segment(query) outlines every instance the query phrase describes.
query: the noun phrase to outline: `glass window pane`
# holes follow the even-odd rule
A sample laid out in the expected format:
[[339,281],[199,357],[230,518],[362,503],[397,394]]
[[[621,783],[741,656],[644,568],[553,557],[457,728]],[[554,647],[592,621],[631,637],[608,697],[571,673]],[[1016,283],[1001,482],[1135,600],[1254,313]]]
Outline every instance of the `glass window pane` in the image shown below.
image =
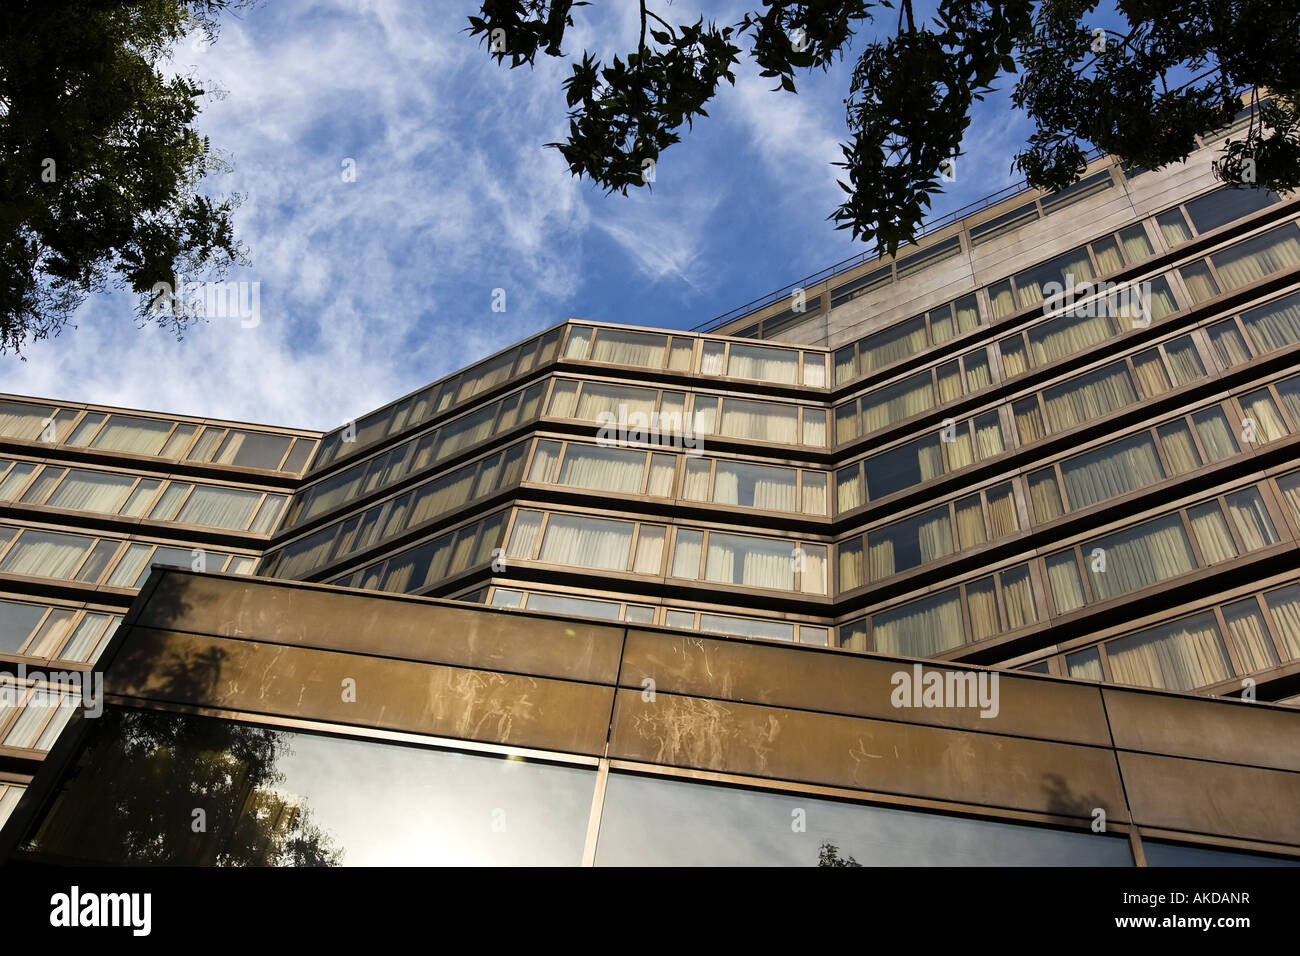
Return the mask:
[[1240,242],[1210,257],[1226,289],[1231,290],[1259,280],[1282,270],[1293,270],[1300,266],[1300,232],[1295,223],[1288,223],[1262,234]]
[[1057,613],[1066,613],[1084,606],[1086,600],[1075,556],[1073,551],[1065,551],[1048,557],[1046,563],[1048,581]]
[[827,515],[827,502],[826,497],[827,477],[825,473],[804,470],[802,477],[802,495],[803,499],[802,510],[805,514],[820,515]]
[[1103,447],[1095,451],[1073,457],[1062,464],[1061,470],[1072,511],[1160,482],[1165,477],[1154,442],[1149,433],[1141,433]]
[[1202,260],[1179,267],[1176,271],[1181,275],[1194,303],[1199,304],[1215,297],[1220,293],[1219,285],[1206,265]]
[[1108,642],[1106,647],[1111,679],[1117,683],[1174,690],[1191,691],[1232,677],[1232,671],[1213,612],[1203,613]]
[[1098,681],[1104,680],[1099,651],[1095,648],[1089,648],[1082,651],[1067,655],[1065,659],[1068,673],[1070,677],[1083,680]]
[[1240,398],[1240,402],[1247,418],[1243,422],[1243,435],[1245,440],[1257,443],[1266,443],[1285,436],[1289,430],[1287,425],[1271,395],[1267,389],[1261,389]]
[[1192,418],[1202,445],[1210,463],[1217,462],[1237,454],[1239,450],[1231,425],[1221,408],[1216,407],[1194,414]]
[[246,528],[261,500],[261,493],[209,485],[197,485],[180,510],[178,519],[181,523],[201,525],[238,530]]
[[596,362],[655,369],[664,368],[668,340],[666,335],[615,329],[599,329],[596,333],[595,345],[590,360]]
[[1277,653],[1271,641],[1268,628],[1256,599],[1252,598],[1223,606],[1222,611],[1227,628],[1228,637],[1236,647],[1243,666],[1243,673],[1252,673],[1279,664]]
[[714,532],[709,535],[706,558],[705,579],[713,582],[765,588],[792,590],[795,584],[795,547],[793,542],[773,539],[750,537]]
[[706,613],[701,613],[698,628],[701,632],[724,634],[790,642],[794,641],[794,625],[783,622],[753,619]]
[[528,595],[526,606],[531,611],[571,615],[614,621],[619,619],[620,605],[615,602],[586,599],[562,595],[535,592]]
[[1191,430],[1185,421],[1180,420],[1158,428],[1159,441],[1172,475],[1182,475],[1201,466],[1201,457],[1195,445]]
[[12,573],[66,579],[70,577],[92,545],[94,539],[88,537],[39,531],[29,529],[24,531],[9,549],[0,565],[0,570]]
[[577,487],[636,495],[641,493],[642,480],[646,462],[646,453],[640,450],[583,445],[571,443],[566,448],[557,483]]
[[87,412],[82,418],[75,429],[65,442],[69,445],[80,447],[86,445],[107,416],[101,413]]
[[629,522],[552,513],[548,520],[538,560],[550,563],[619,570],[627,569],[632,537],[633,524]]
[[1225,499],[1228,512],[1232,519],[1247,552],[1278,543],[1279,538],[1258,488],[1249,488],[1227,495]]
[[876,581],[919,565],[927,564],[954,552],[952,525],[946,505],[925,513],[870,532],[868,536],[868,566],[871,580]]
[[158,453],[172,427],[172,422],[114,414],[93,440],[91,447],[143,455],[154,455]]
[[636,573],[657,575],[661,573],[665,528],[658,526],[642,525],[637,539],[636,550],[632,570]]
[[[1084,546],[1083,550],[1089,569],[1091,585],[1097,600],[1103,600],[1149,586],[1190,571],[1197,566],[1179,516],[1175,514],[1145,522],[1139,526],[1109,535]],[[1095,557],[1098,548],[1104,553],[1104,562],[1096,562]]]
[[718,461],[714,482],[714,501],[718,503],[760,508],[773,511],[796,512],[796,473],[794,469],[727,461]]
[[214,463],[269,470],[276,470],[292,442],[292,437],[260,432],[230,430],[213,458]]
[[676,533],[676,541],[673,559],[672,576],[694,580],[699,578],[703,533],[679,528]]
[[734,343],[730,346],[728,362],[728,376],[777,383],[796,384],[798,376],[798,352],[793,350],[777,349]]
[[[35,840],[45,851],[70,860],[123,864],[263,866],[384,865],[577,865],[581,862],[595,781],[594,769],[337,736],[292,732],[205,717],[109,709],[92,727],[80,759],[86,772],[67,779],[46,816],[37,824]],[[203,793],[208,812],[206,834],[160,826],[159,794],[167,795],[177,807]],[[103,820],[102,807],[113,806],[112,819]]]
[[1300,292],[1294,292],[1274,302],[1244,312],[1241,317],[1242,323],[1256,351],[1260,353],[1267,353],[1300,342]]
[[911,657],[931,657],[960,645],[965,641],[961,600],[958,589],[952,589],[932,596],[910,602],[894,609],[872,615],[872,641],[876,652]]
[[[956,865],[962,866],[1087,865],[1129,866],[1133,861],[1125,838],[932,813],[702,783],[697,781],[610,773],[595,863],[602,866],[889,866]],[[807,830],[794,831],[789,822],[794,807],[804,808]]]
[[33,634],[37,624],[45,614],[46,606],[6,601],[0,601],[0,652],[11,653],[17,652]]

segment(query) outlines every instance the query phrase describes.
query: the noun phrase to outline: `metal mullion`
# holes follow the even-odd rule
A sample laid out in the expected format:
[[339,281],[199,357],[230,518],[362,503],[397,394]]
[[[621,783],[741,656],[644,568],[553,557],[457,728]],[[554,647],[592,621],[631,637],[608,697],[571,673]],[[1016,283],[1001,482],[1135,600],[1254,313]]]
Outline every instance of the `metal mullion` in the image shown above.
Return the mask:
[[1230,666],[1233,670],[1233,677],[1247,677],[1248,671],[1239,657],[1236,639],[1232,636],[1222,611],[1223,604],[1216,604],[1210,609],[1212,613],[1221,638],[1221,643],[1229,658]]
[[1013,499],[1016,510],[1018,525],[1018,530],[1027,530],[1033,526],[1027,483],[1027,477],[1021,472],[1012,477],[1010,481]]
[[[1214,409],[1219,409],[1230,422],[1231,417],[1224,408],[1222,402],[1216,402],[1204,408],[1184,414],[1177,419],[1164,424],[1170,425],[1177,421],[1183,422],[1188,429],[1190,433],[1194,448],[1199,458],[1200,463],[1199,467],[1205,467],[1209,463],[1209,456],[1200,435],[1195,419],[1195,415],[1204,412],[1208,412]],[[1240,447],[1237,452],[1229,456],[1230,459],[1241,456]]]
[[1076,567],[1079,573],[1085,600],[1085,607],[1096,602],[1097,597],[1091,585],[1091,567],[1090,554],[1086,559],[1083,553],[1083,544],[1077,544],[1070,547],[1076,561]]
[[26,636],[22,645],[15,649],[13,653],[18,654],[22,654],[31,647],[34,636],[39,635],[42,628],[52,616],[55,609],[53,606],[46,606],[34,629]]
[[20,718],[25,706],[26,702],[30,697],[30,692],[35,683],[29,683],[23,686],[24,694],[23,704],[8,708],[9,713],[6,715],[5,711],[0,711],[0,746],[6,746],[3,742],[15,722]]
[[1159,426],[1154,426],[1144,430],[1150,437],[1155,448],[1158,462],[1162,470],[1163,476],[1162,480],[1167,480],[1175,476],[1163,446],[1163,441],[1159,433],[1161,428],[1175,423],[1171,421]]
[[958,588],[958,595],[962,618],[963,633],[962,638],[962,645],[967,646],[972,643],[973,630],[970,613],[966,584],[960,584]]
[[[1042,558],[1036,556],[1023,563],[1029,578],[1031,593],[1031,599],[1034,603],[1033,614],[1034,619],[1033,624],[1048,620],[1051,616],[1046,613],[1049,607],[1054,608],[1045,578],[1045,565]],[[1006,570],[1011,570],[1020,565],[1014,565]]]
[[[1218,290],[1217,296],[1212,297],[1212,298],[1226,294],[1229,290],[1224,283],[1216,265],[1212,260],[1212,253],[1203,256],[1199,261],[1205,265]],[[1234,243],[1219,249],[1214,250],[1214,253],[1226,251],[1234,247],[1238,243]]]
[[[1284,500],[1280,490],[1276,485],[1276,478],[1267,477],[1262,480],[1255,482],[1253,487],[1257,489],[1263,503],[1269,520],[1279,538],[1285,539],[1279,530],[1279,523],[1289,532],[1295,531],[1290,521],[1289,509]],[[1293,533],[1290,540],[1296,540]]]
[[[1112,677],[1109,662],[1108,654],[1106,650],[1107,641],[1102,641],[1092,646],[1097,649],[1102,676],[1102,682],[1110,682]],[[1062,664],[1065,665],[1064,654],[1062,656]],[[1068,675],[1068,666],[1066,670]]]
[[[625,572],[630,573],[634,573],[635,564],[638,545],[643,523],[639,521],[634,521],[627,557],[625,561]],[[661,569],[662,567],[662,554],[661,556]]]
[[1208,334],[1208,326],[1198,326],[1187,330],[1186,335],[1191,341],[1198,357],[1206,373],[1206,378],[1214,377],[1215,372],[1224,372],[1228,370],[1219,359],[1217,351],[1210,341]]
[[1288,427],[1288,434],[1293,435],[1300,431],[1300,423],[1295,420],[1277,388],[1277,381],[1265,385],[1277,408],[1284,422]]
[[1058,493],[1061,500],[1062,509],[1060,517],[1068,514],[1074,510],[1074,506],[1070,503],[1060,460],[1047,466],[1052,470]]
[[1001,578],[1001,572],[994,572],[988,575],[993,584],[995,600],[995,611],[997,615],[997,633],[994,637],[1003,635],[1010,632],[1009,616],[1006,612],[1006,608]]
[[1266,625],[1270,639],[1281,663],[1292,660],[1291,652],[1285,647],[1282,637],[1282,633],[1265,596],[1288,586],[1293,586],[1295,581],[1280,587],[1261,592],[1255,595],[1256,600]]
[[1190,514],[1191,508],[1206,504],[1210,501],[1218,502],[1221,516],[1225,519],[1233,545],[1237,550],[1237,557],[1243,554],[1233,532],[1232,524],[1223,508],[1222,500],[1218,498],[1212,498],[1181,509],[1175,513],[1179,516],[1182,529],[1191,549],[1198,571],[1212,566],[1207,561],[1200,546],[1199,540],[1191,523]]
[[[74,568],[70,569],[69,575],[65,580],[77,581],[79,573],[94,552],[97,544],[102,540],[109,541],[114,540],[93,535],[90,537],[92,542]],[[117,557],[121,549],[119,540],[119,546],[110,557],[109,561],[105,566],[105,570],[113,565],[113,558]],[[95,586],[96,581],[83,582]]]
[[[21,503],[21,498],[32,485],[37,480],[47,467],[62,467],[60,466],[39,462],[34,469],[28,476],[26,481],[22,484],[11,498],[9,503]],[[14,461],[15,467],[22,462]]]

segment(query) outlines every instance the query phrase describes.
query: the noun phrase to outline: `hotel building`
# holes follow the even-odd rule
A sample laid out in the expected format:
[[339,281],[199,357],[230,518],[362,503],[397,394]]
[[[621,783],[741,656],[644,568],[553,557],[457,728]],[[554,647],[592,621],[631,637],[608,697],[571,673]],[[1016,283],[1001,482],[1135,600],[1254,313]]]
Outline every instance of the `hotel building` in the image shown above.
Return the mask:
[[[107,719],[75,719],[49,704],[0,708],[0,816],[11,813],[48,752],[51,758],[0,841],[26,860],[225,862],[907,862],[1148,864],[1300,861],[1300,822],[1276,809],[1300,803],[1300,367],[1300,198],[1222,187],[1212,173],[1217,137],[1176,168],[1145,173],[1097,157],[1077,184],[1057,194],[1012,190],[936,223],[895,257],[840,263],[688,333],[572,319],[324,435],[4,396],[0,404],[0,668],[106,669]],[[892,688],[920,659],[925,673],[1000,679],[997,710],[896,704]],[[403,835],[346,809],[360,800],[414,824]],[[170,782],[168,803],[124,769],[144,765]],[[211,830],[189,829],[201,789]],[[414,808],[439,793],[441,823]]]

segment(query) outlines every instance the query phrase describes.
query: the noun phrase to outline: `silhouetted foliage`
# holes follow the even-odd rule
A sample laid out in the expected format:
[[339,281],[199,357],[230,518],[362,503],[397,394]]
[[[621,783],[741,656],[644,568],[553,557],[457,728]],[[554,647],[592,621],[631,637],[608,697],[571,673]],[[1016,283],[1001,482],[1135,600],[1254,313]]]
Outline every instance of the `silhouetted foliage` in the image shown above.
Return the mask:
[[285,777],[276,764],[290,752],[287,735],[281,731],[223,720],[194,718],[160,712],[110,710],[96,721],[88,747],[26,850],[57,857],[135,865],[282,866],[337,866],[343,854],[328,835],[312,823],[310,810],[301,800],[279,791]]
[[851,856],[840,857],[838,847],[828,842],[824,842],[819,847],[818,867],[858,867],[862,866]]
[[[1112,153],[1126,164],[1152,169],[1183,160],[1195,146],[1195,138],[1231,122],[1245,92],[1266,87],[1274,96],[1242,139],[1228,141],[1216,169],[1224,181],[1288,192],[1300,182],[1300,115],[1294,105],[1300,76],[1300,8],[1271,0],[1192,0],[1180,3],[1120,0],[1117,11],[1130,28],[1120,35],[1089,24],[1099,6],[1089,0],[941,0],[932,20],[918,22],[910,0],[888,0],[768,0],[734,25],[671,22],[642,3],[636,49],[606,64],[584,51],[564,84],[571,118],[568,138],[555,144],[576,176],[587,176],[610,192],[651,184],[658,157],[699,117],[722,82],[734,83],[744,37],[755,64],[784,91],[796,92],[796,72],[823,69],[848,52],[857,29],[874,24],[878,35],[861,47],[845,101],[848,142],[842,146],[846,198],[829,218],[886,253],[915,237],[971,122],[972,109],[1001,79],[1015,79],[1012,101],[1028,113],[1035,130],[1013,163],[1036,188],[1059,189],[1079,179],[1090,145]],[[468,28],[499,62],[532,66],[539,53],[560,58],[575,9],[589,4],[569,0],[486,0]]]
[[153,309],[156,283],[174,284],[176,277],[216,276],[242,256],[230,219],[240,197],[215,199],[198,192],[205,175],[226,168],[192,125],[208,90],[192,76],[168,75],[164,67],[171,45],[189,33],[215,40],[217,14],[253,0],[141,0],[113,3],[60,0],[6,0],[0,7],[0,304],[0,353],[21,350],[26,343],[56,335],[88,294],[113,285],[139,295],[138,319],[156,321],[178,333],[191,318],[182,313]]

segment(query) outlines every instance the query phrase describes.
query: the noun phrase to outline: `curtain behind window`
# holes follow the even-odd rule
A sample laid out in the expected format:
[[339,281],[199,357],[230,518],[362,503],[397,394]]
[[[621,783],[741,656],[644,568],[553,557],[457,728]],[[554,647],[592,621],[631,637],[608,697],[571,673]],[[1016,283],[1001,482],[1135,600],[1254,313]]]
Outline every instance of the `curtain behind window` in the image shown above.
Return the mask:
[[161,447],[166,436],[171,429],[169,422],[135,418],[119,415],[113,415],[97,435],[92,443],[93,447],[135,454],[150,455],[156,454]]
[[1226,289],[1230,290],[1258,280],[1281,270],[1300,268],[1300,235],[1295,224],[1289,223],[1243,242],[1211,256],[1211,260],[1217,269]]
[[101,473],[72,469],[45,503],[50,507],[115,514],[121,507],[135,481],[131,476],[106,473]]
[[26,530],[11,547],[0,568],[11,573],[68,579],[92,543],[92,538],[55,533]]
[[605,519],[587,518],[570,515],[552,514],[549,518],[538,560],[550,563],[619,570],[627,568],[633,528],[632,523]]
[[932,657],[944,651],[961,645],[964,641],[962,606],[957,589],[953,589],[931,597],[911,602],[898,608],[875,615],[872,619],[872,636],[875,650],[881,653],[917,657]]
[[1263,598],[1270,611],[1282,645],[1292,660],[1300,659],[1300,585],[1293,584],[1270,592]]
[[1118,683],[1175,690],[1192,690],[1225,680],[1233,676],[1212,611],[1204,613],[1109,642],[1106,648],[1112,679]]

